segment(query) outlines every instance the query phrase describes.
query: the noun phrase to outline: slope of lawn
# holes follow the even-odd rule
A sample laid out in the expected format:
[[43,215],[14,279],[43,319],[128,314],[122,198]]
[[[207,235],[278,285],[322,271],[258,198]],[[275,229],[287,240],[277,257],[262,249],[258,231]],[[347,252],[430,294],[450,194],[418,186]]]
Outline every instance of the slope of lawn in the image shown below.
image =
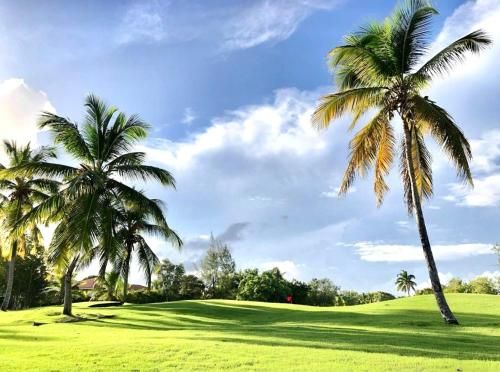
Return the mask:
[[[432,296],[421,296],[367,305],[339,308],[320,308],[295,305],[213,300],[140,305],[127,305],[116,308],[87,308],[88,304],[76,304],[75,313],[86,318],[102,315],[113,316],[74,323],[59,323],[61,307],[49,307],[0,314],[0,371],[17,370],[163,370],[168,369],[193,370],[220,369],[269,370],[335,370],[378,371],[426,370],[469,371],[500,371],[500,296],[448,294],[449,301],[462,324],[458,327],[446,326],[441,322]],[[45,324],[33,327],[33,320]]]

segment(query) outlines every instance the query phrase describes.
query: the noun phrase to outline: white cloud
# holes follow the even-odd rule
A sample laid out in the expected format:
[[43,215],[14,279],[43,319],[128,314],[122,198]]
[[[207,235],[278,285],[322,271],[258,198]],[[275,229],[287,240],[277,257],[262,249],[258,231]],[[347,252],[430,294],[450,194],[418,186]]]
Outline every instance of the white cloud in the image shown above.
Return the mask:
[[473,171],[477,173],[482,172],[489,173],[500,170],[500,129],[485,132],[479,139],[475,139],[470,141],[473,158],[471,165]]
[[186,107],[188,108],[185,108],[183,116],[182,123],[187,125],[189,126],[197,117],[195,113],[191,107]]
[[475,279],[481,277],[485,277],[489,279],[494,280],[498,279],[500,276],[500,271],[496,270],[497,271],[485,271],[482,273],[481,274],[472,276],[470,279]]
[[[323,197],[330,198],[339,198],[339,195],[340,187],[336,187],[330,186],[329,190],[328,191],[324,191],[319,194]],[[351,186],[347,192],[347,194],[353,193],[357,191],[356,187],[352,186]]]
[[277,267],[286,278],[290,280],[292,279],[296,279],[300,277],[300,268],[304,265],[299,265],[292,261],[288,260],[282,261],[272,261],[264,262],[259,265],[259,269],[264,271],[273,269],[273,268]]
[[206,154],[232,149],[251,158],[262,158],[266,156],[284,154],[307,157],[316,152],[323,151],[326,146],[324,135],[313,128],[310,121],[316,95],[310,92],[301,92],[295,89],[281,89],[276,92],[275,99],[272,104],[249,106],[230,112],[225,117],[213,119],[211,126],[202,131],[191,136],[187,141],[173,143],[169,141],[159,140],[154,147],[143,148],[152,160],[165,164],[174,169],[184,169],[193,165],[198,158]]
[[[438,274],[440,281],[442,285],[447,285],[451,279],[455,277],[456,276],[449,272],[448,273],[444,273],[438,272]],[[416,289],[419,290],[430,288],[432,288],[431,284],[430,279],[425,280],[427,281],[419,282],[417,284]]]
[[[400,262],[423,261],[424,257],[421,246],[397,244],[388,244],[372,242],[359,242],[352,245],[356,250],[362,260],[372,262]],[[468,244],[433,245],[432,249],[436,260],[455,260],[477,255],[492,254],[492,244],[472,243]]]
[[474,157],[471,166],[473,172],[480,175],[474,178],[474,189],[460,183],[453,183],[449,185],[450,195],[447,195],[444,199],[462,206],[473,207],[497,207],[500,203],[500,130],[491,130],[483,134],[479,139],[475,139],[470,141]]
[[329,9],[333,8],[339,1],[334,0],[262,0],[253,2],[251,7],[242,9],[240,14],[236,16],[227,23],[224,28],[224,35],[225,41],[223,46],[227,49],[246,49],[264,43],[272,41],[281,41],[290,37],[295,31],[301,22],[315,11]]
[[496,207],[500,205],[500,174],[492,174],[494,175],[478,178],[474,182],[474,189],[464,185],[456,183],[450,185],[450,191],[453,195],[448,195],[445,200],[455,202],[459,205],[470,207]]
[[122,19],[116,39],[119,44],[125,44],[138,41],[155,42],[162,41],[167,36],[161,11],[161,7],[158,1],[144,1],[140,2],[137,2],[128,8]]
[[23,79],[11,78],[0,83],[0,140],[14,140],[24,144],[30,140],[33,146],[37,144],[37,135],[39,132],[37,125],[37,121],[39,114],[43,111],[55,112],[55,109],[50,102],[46,94],[42,91],[36,90],[27,85]]

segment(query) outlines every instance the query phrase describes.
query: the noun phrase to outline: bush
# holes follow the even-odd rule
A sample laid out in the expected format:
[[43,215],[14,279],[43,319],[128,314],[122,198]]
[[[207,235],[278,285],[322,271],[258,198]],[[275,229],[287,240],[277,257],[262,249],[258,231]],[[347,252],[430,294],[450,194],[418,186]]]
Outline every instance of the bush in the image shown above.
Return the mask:
[[135,304],[142,304],[149,303],[164,302],[165,298],[163,294],[157,291],[153,290],[154,291],[139,291],[129,292],[127,296],[127,302]]
[[240,274],[240,278],[237,295],[237,299],[242,300],[273,302],[286,302],[287,296],[291,294],[289,284],[283,277],[279,269],[274,267],[272,270],[266,271],[261,274],[260,275],[257,269],[247,270]]
[[496,284],[492,279],[485,277],[477,277],[469,282],[469,285],[468,283],[470,293],[481,294],[498,294],[496,286]]
[[379,291],[377,292],[372,292],[368,294],[370,298],[370,302],[372,303],[375,302],[379,302],[391,300],[395,299],[395,296],[391,294],[386,292]]
[[325,278],[323,279],[312,279],[309,283],[308,304],[316,306],[334,306],[336,303],[336,299],[340,288],[333,283],[330,279]]

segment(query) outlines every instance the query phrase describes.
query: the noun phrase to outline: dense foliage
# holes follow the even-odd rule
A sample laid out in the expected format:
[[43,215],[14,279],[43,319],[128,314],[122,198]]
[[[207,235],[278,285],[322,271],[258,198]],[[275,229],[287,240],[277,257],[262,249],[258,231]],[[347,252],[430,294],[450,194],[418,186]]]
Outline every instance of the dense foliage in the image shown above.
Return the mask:
[[[483,294],[487,294],[500,295],[500,275],[492,278],[480,276],[468,281],[466,281],[456,277],[451,279],[444,287],[444,291],[450,293],[464,293]],[[416,294],[420,295],[429,293],[429,289],[417,290]]]

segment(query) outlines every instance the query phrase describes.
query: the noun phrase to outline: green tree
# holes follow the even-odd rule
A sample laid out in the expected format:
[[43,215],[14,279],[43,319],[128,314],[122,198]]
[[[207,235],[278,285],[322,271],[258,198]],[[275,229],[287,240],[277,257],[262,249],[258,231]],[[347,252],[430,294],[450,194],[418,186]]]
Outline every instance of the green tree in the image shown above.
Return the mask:
[[4,297],[1,309],[5,311],[9,308],[14,280],[16,261],[17,256],[29,253],[27,248],[30,247],[35,249],[41,245],[43,240],[40,231],[35,223],[26,224],[19,228],[19,221],[37,205],[50,197],[51,193],[57,192],[59,184],[51,179],[40,177],[32,177],[28,175],[19,175],[12,171],[28,164],[38,164],[56,156],[54,149],[50,147],[43,147],[34,151],[29,144],[25,146],[18,146],[15,142],[3,141],[3,148],[9,160],[8,168],[0,164],[0,208],[1,217],[3,221],[0,228],[3,230],[2,245],[9,248],[9,266],[7,274],[7,279]]
[[421,93],[431,82],[434,77],[448,73],[456,63],[463,60],[467,53],[477,53],[492,42],[482,31],[475,31],[453,42],[428,60],[424,60],[430,42],[432,17],[438,12],[425,0],[408,0],[398,7],[391,16],[381,23],[373,23],[346,37],[344,45],[334,48],[329,54],[330,64],[335,73],[338,92],[324,96],[313,115],[313,123],[319,128],[326,128],[332,120],[351,112],[354,118],[350,128],[355,127],[359,119],[369,112],[376,111],[374,116],[354,137],[350,143],[351,154],[339,193],[345,195],[358,175],[364,176],[370,168],[374,168],[374,191],[379,206],[389,188],[385,181],[395,157],[397,146],[396,136],[391,122],[396,114],[402,121],[403,139],[400,144],[401,173],[408,212],[415,215],[417,225],[431,283],[441,315],[448,324],[458,324],[444,296],[426,227],[421,202],[432,195],[433,187],[431,155],[424,142],[424,136],[431,135],[455,164],[458,176],[472,186],[472,178],[469,166],[471,155],[470,145],[462,132],[446,110]]
[[336,304],[336,300],[340,288],[334,284],[331,280],[327,278],[321,279],[313,279],[308,283],[309,289],[308,304],[316,306],[333,306]]
[[59,192],[38,205],[24,220],[29,221],[37,221],[49,217],[58,224],[49,248],[51,261],[65,269],[65,292],[63,313],[69,316],[72,312],[71,281],[73,271],[88,264],[98,254],[103,257],[111,257],[119,250],[120,245],[113,231],[116,207],[121,202],[131,202],[149,210],[155,221],[165,221],[163,212],[156,202],[148,198],[142,193],[126,184],[126,180],[155,180],[166,186],[175,187],[175,181],[171,174],[166,170],[144,164],[145,153],[132,151],[133,146],[146,137],[149,126],[136,115],[129,116],[106,104],[95,96],[89,95],[85,102],[86,113],[83,125],[78,125],[63,117],[50,113],[45,113],[40,117],[39,128],[51,131],[56,144],[62,146],[66,152],[78,165],[74,166],[47,162],[39,162],[20,167],[15,170],[16,174],[41,175],[48,177],[57,177],[63,179],[63,186]]
[[447,284],[444,288],[445,293],[446,292],[453,293],[465,293],[470,292],[469,287],[466,282],[465,284],[460,278],[452,278]]
[[211,236],[210,245],[201,263],[201,277],[206,286],[208,296],[214,298],[227,298],[234,297],[234,292],[238,285],[234,282],[236,266],[229,247],[225,244]]
[[179,299],[182,280],[185,273],[185,267],[181,264],[177,265],[172,263],[169,259],[163,259],[161,263],[157,266],[156,273],[157,278],[154,283],[154,287],[162,293],[167,301],[170,301]]
[[[16,262],[15,276],[11,294],[10,308],[15,309],[27,308],[35,306],[42,306],[45,298],[45,289],[48,285],[47,278],[47,268],[44,255],[43,248],[33,249],[30,247],[27,254],[23,256],[18,256]],[[0,258],[0,289],[5,290],[7,275],[9,263]]]
[[492,280],[490,278],[484,277],[477,277],[469,282],[468,285],[471,293],[482,294],[497,294],[496,287],[496,283]]
[[406,270],[401,270],[401,271],[397,276],[396,283],[395,281],[396,287],[398,291],[406,292],[409,297],[411,290],[415,291],[416,286],[417,284],[415,281],[415,277],[413,274],[409,274]]
[[202,298],[205,287],[203,281],[194,275],[184,275],[181,277],[179,289],[179,294],[182,299],[198,299]]
[[240,274],[240,278],[237,295],[237,299],[242,300],[273,302],[284,302],[290,293],[290,287],[288,283],[281,272],[277,267],[270,270],[262,272],[260,275],[257,269],[249,269],[244,271]]
[[[123,302],[127,301],[129,271],[133,253],[137,255],[139,267],[144,271],[148,288],[149,290],[151,286],[151,279],[154,269],[159,263],[159,259],[149,245],[144,237],[146,235],[157,237],[170,241],[175,247],[180,248],[183,242],[176,233],[170,229],[163,216],[159,219],[149,208],[145,208],[143,204],[126,203],[118,208],[116,215],[116,237],[121,247],[115,257],[111,257],[115,264],[115,270],[120,272],[124,283],[123,288]],[[158,200],[152,200],[159,210],[162,203]],[[109,259],[104,259],[104,263]]]
[[308,304],[308,296],[310,289],[309,285],[306,283],[294,279],[288,283],[288,286],[290,290],[289,294],[293,297],[292,298],[293,303],[298,304]]
[[350,290],[344,290],[339,293],[338,298],[338,303],[342,305],[343,306],[347,306],[356,305],[364,303],[362,297],[358,292]]

